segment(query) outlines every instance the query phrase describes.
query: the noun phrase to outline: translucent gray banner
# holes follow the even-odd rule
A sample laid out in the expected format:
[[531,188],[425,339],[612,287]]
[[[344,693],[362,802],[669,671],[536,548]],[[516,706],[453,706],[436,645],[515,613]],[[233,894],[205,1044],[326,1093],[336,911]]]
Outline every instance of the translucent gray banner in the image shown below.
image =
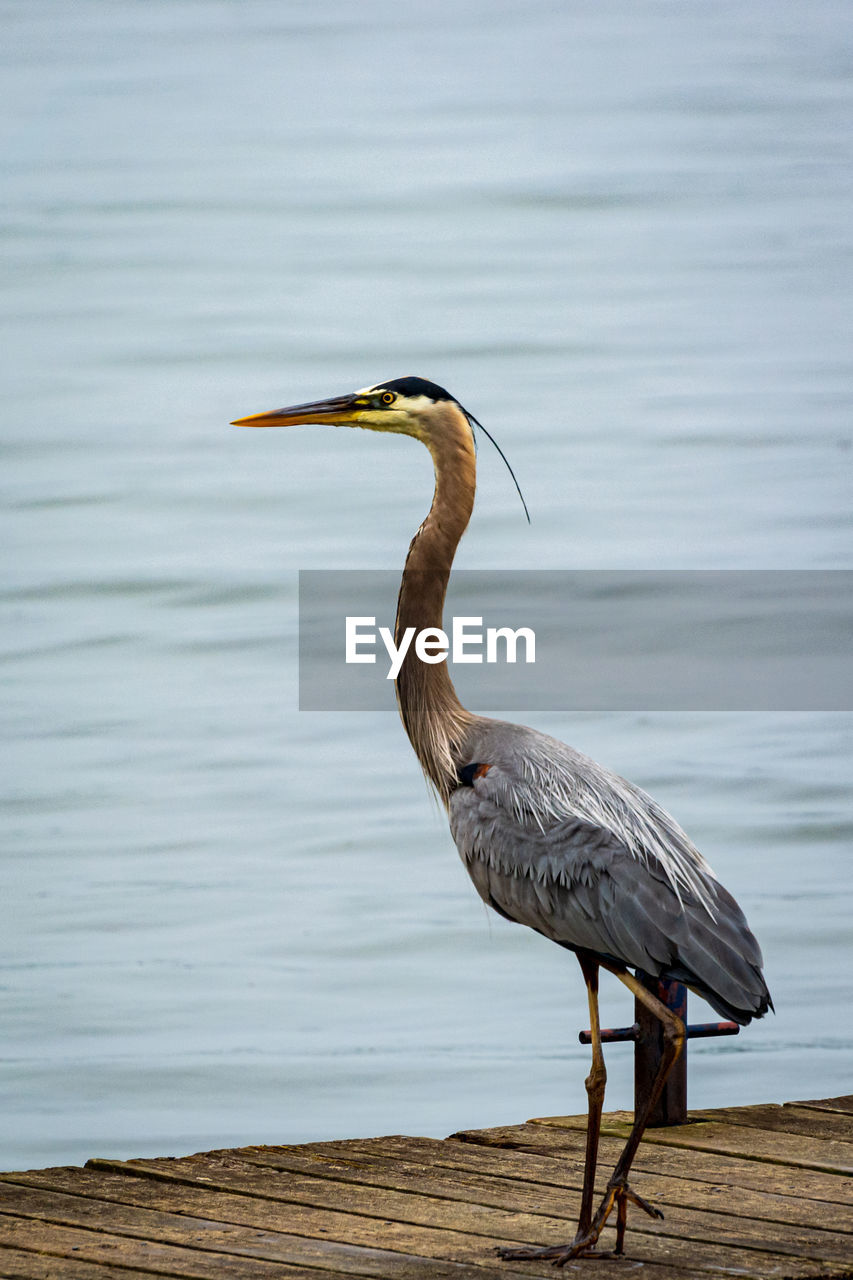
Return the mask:
[[[613,711],[853,710],[853,571],[651,571],[460,571],[453,574],[444,613],[452,678],[463,704],[480,711]],[[393,639],[399,571],[309,571],[299,574],[299,705],[302,710],[394,710]],[[411,650],[436,657],[442,648],[436,637],[411,637]],[[507,632],[517,632],[515,662],[507,661],[514,642]]]

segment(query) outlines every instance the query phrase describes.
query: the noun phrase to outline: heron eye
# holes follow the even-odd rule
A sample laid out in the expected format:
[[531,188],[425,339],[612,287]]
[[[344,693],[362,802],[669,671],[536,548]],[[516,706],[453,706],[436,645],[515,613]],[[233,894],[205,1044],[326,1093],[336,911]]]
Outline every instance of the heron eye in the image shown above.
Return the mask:
[[388,391],[381,393],[380,402],[385,405],[389,405],[393,403],[396,397],[395,397],[394,393]]

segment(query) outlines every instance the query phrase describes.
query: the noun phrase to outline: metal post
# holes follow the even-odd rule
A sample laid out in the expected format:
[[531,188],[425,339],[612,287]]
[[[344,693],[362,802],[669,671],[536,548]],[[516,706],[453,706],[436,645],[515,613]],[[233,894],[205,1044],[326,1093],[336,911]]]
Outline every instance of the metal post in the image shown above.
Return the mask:
[[[651,1091],[661,1061],[663,1049],[663,1025],[639,999],[635,999],[635,1017],[638,1030],[635,1041],[634,1070],[634,1105],[636,1114]],[[685,1039],[683,1050],[671,1069],[659,1098],[649,1118],[648,1127],[657,1127],[685,1123],[687,1119],[687,1044]],[[687,1016],[687,988],[681,983],[658,979],[638,971],[637,976],[644,986],[686,1024]]]
[[[663,1036],[661,1024],[640,1001],[635,1001],[636,1022],[630,1027],[601,1029],[602,1044],[633,1040],[635,1047],[635,1113],[651,1090],[662,1058]],[[651,977],[637,970],[637,978],[659,999],[685,1022],[687,1039],[739,1034],[738,1023],[729,1021],[687,1025],[687,988],[679,982]],[[661,1095],[649,1121],[650,1127],[684,1123],[687,1119],[687,1058],[685,1041],[684,1050],[672,1068]],[[579,1032],[579,1042],[590,1045],[590,1031]]]

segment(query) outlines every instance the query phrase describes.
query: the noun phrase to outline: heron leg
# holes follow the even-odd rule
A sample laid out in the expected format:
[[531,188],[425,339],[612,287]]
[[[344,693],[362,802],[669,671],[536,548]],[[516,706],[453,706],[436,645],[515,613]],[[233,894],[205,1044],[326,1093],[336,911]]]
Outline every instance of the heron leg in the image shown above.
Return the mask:
[[586,984],[589,1008],[592,1052],[592,1063],[590,1072],[585,1082],[588,1099],[588,1115],[583,1189],[577,1236],[585,1236],[591,1225],[595,1175],[596,1171],[602,1114],[607,1076],[601,1042],[598,997],[599,963],[595,957],[585,952],[578,952],[578,957]]
[[[579,1228],[574,1240],[570,1244],[539,1249],[501,1249],[498,1254],[505,1259],[520,1260],[549,1259],[558,1267],[576,1257],[613,1257],[623,1252],[628,1202],[633,1203],[652,1217],[663,1218],[662,1212],[634,1192],[628,1185],[628,1176],[638,1147],[654,1107],[664,1087],[668,1074],[683,1048],[685,1037],[685,1028],[682,1020],[645,988],[642,983],[629,972],[617,969],[605,961],[598,961],[617,976],[662,1022],[664,1033],[664,1042],[661,1062],[651,1090],[637,1116],[627,1142],[607,1186],[603,1200],[591,1221],[586,1217],[588,1188],[591,1202],[594,1171],[589,1173],[589,1162],[592,1110],[592,1093],[590,1089],[590,1116],[587,1133],[587,1162]],[[610,1253],[597,1251],[595,1247],[601,1232],[615,1206],[617,1212],[615,1249]],[[596,1016],[592,1027],[597,1029],[597,977],[596,973]],[[593,996],[588,983],[591,1014]],[[599,1129],[601,1109],[599,1104],[597,1122]],[[595,1073],[595,1053],[591,1078]],[[598,1136],[596,1131],[596,1152]]]
[[577,953],[587,989],[591,1031],[592,1063],[590,1072],[585,1082],[588,1099],[588,1113],[583,1188],[577,1232],[573,1245],[542,1249],[524,1249],[502,1248],[497,1251],[504,1260],[525,1260],[549,1258],[559,1261],[559,1256],[565,1248],[572,1248],[577,1241],[586,1241],[590,1233],[601,1122],[607,1076],[601,1043],[598,995],[599,961],[594,954],[579,949]]
[[663,1025],[664,1041],[661,1062],[651,1090],[637,1116],[627,1142],[607,1186],[605,1195],[593,1220],[585,1241],[575,1241],[576,1251],[566,1258],[588,1251],[594,1247],[606,1221],[615,1206],[617,1210],[617,1236],[614,1254],[621,1254],[623,1247],[628,1202],[634,1203],[650,1216],[662,1218],[663,1213],[634,1192],[628,1185],[628,1176],[641,1139],[671,1069],[683,1049],[686,1034],[683,1021],[654,996],[631,972],[612,969],[623,983],[656,1015]]

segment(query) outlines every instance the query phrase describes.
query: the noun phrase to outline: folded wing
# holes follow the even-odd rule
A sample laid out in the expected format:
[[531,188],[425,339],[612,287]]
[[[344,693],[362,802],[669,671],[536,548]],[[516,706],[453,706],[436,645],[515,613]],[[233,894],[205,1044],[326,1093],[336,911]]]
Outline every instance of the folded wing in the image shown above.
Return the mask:
[[[636,832],[643,824],[627,821],[624,833],[573,813],[547,814],[536,800],[535,769],[528,760],[522,769],[505,759],[477,772],[469,769],[470,785],[461,784],[449,800],[451,830],[464,863],[481,897],[504,917],[529,926],[564,947],[588,949],[613,962],[654,975],[679,979],[703,996],[722,1015],[744,1024],[772,1007],[762,972],[762,954],[739,906],[696,853],[691,875],[677,879],[659,856],[660,849],[638,848]],[[670,817],[663,815],[683,840],[682,855],[693,847]],[[611,805],[617,816],[625,807],[625,793],[617,786],[619,805]],[[598,791],[613,777],[601,769]],[[645,793],[632,789],[640,806]],[[572,788],[561,787],[563,798]]]

